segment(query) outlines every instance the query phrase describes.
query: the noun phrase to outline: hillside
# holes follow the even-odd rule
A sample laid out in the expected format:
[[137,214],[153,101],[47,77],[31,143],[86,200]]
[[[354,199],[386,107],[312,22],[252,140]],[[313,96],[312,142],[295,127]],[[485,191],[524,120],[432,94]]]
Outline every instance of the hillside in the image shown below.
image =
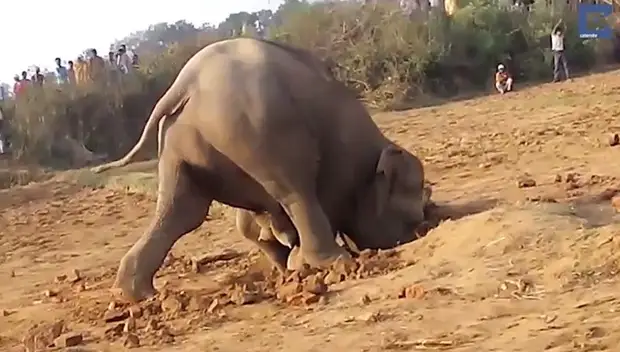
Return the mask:
[[[367,254],[359,260],[362,265],[343,282],[332,284],[322,298],[304,295],[282,300],[275,296],[289,296],[291,283],[281,288],[258,253],[235,231],[230,208],[214,206],[208,222],[178,243],[155,281],[162,297],[132,310],[133,319],[122,315],[109,324],[111,307],[120,314],[128,307],[120,301],[113,304],[109,290],[120,258],[147,226],[155,204],[150,192],[155,182],[151,163],[138,164],[105,179],[84,171],[53,175],[46,181],[0,190],[0,279],[0,350],[23,351],[23,345],[47,345],[58,332],[72,331],[83,334],[82,351],[120,351],[132,345],[136,351],[281,351],[294,352],[326,350],[354,351],[419,350],[480,351],[613,351],[620,343],[620,307],[618,271],[620,218],[609,201],[619,187],[620,147],[609,146],[610,135],[619,132],[620,70],[575,79],[571,82],[527,87],[505,96],[493,95],[421,109],[375,115],[377,122],[387,135],[422,158],[434,188],[433,197],[438,204],[437,217],[447,218],[424,238],[391,251]],[[262,294],[249,293],[258,288]]]

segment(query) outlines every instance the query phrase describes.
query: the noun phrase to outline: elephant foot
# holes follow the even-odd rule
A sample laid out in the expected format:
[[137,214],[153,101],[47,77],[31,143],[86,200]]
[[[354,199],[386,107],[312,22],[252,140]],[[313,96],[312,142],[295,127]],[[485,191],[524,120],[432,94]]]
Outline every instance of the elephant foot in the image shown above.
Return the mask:
[[286,266],[288,270],[294,271],[296,270],[300,270],[305,262],[304,262],[302,254],[301,256],[301,251],[299,246],[294,246],[291,250],[288,257]]
[[117,280],[114,284],[112,288],[115,291],[120,291],[122,297],[130,301],[134,302],[138,302],[155,296],[157,292],[152,284],[145,284],[139,285],[135,283],[119,281]]
[[138,302],[156,295],[157,293],[153,285],[153,278],[142,275],[141,276],[132,264],[131,266],[131,257],[125,257],[122,261],[117,273],[112,289],[121,292],[122,296],[126,299],[134,302]]
[[312,267],[321,268],[327,268],[340,258],[347,260],[353,259],[352,258],[351,254],[345,249],[339,246],[335,245],[333,250],[326,252],[315,252],[303,251],[303,248],[296,246],[292,249],[288,257],[287,264],[287,268],[290,270],[299,270],[305,262]]

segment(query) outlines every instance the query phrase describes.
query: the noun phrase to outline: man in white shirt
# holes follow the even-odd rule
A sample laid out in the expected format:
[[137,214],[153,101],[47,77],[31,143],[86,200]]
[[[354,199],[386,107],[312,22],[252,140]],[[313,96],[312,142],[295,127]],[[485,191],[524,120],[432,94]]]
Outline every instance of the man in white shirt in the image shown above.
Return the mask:
[[567,62],[564,51],[564,32],[565,32],[562,19],[561,18],[553,29],[551,36],[551,48],[553,55],[554,68],[553,77],[554,75],[553,82],[557,82],[561,80],[561,74],[564,73],[565,79],[568,80],[569,78],[569,73],[567,65]]
[[126,74],[130,72],[130,71],[133,67],[131,60],[127,53],[126,47],[123,43],[119,49],[116,64],[122,73]]
[[0,155],[5,155],[8,151],[7,149],[8,145],[7,145],[5,137],[3,133],[4,125],[4,117],[1,107],[0,110]]

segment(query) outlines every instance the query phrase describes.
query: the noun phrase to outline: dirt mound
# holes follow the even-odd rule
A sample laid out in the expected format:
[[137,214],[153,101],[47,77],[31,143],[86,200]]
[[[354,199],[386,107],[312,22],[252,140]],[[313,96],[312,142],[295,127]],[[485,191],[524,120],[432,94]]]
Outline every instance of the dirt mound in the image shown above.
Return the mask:
[[[365,250],[353,261],[338,261],[327,270],[312,269],[306,266],[301,270],[283,274],[271,268],[258,253],[228,251],[218,254],[192,258],[169,255],[159,275],[183,277],[220,269],[226,265],[228,273],[208,287],[183,289],[165,281],[157,297],[135,305],[116,300],[111,294],[108,299],[94,299],[88,292],[104,283],[110,286],[114,273],[110,270],[99,276],[85,276],[76,271],[69,274],[57,276],[44,292],[40,304],[51,303],[65,306],[68,313],[65,319],[69,319],[73,325],[82,324],[90,326],[88,337],[90,341],[122,342],[126,346],[142,346],[168,344],[175,342],[175,336],[183,336],[208,326],[215,326],[232,320],[227,311],[244,306],[262,303],[273,304],[279,308],[296,307],[306,310],[312,310],[314,306],[327,304],[331,293],[330,287],[348,280],[356,280],[378,276],[401,269],[411,263],[401,260],[398,252],[394,250],[382,251]],[[23,339],[25,344],[44,346],[54,345],[54,341],[64,332],[67,325],[64,321],[57,320],[51,323],[32,326]]]
[[[546,292],[559,292],[579,286],[591,286],[613,277],[618,273],[620,242],[613,235],[620,227],[620,218],[609,202],[601,203],[526,203],[520,206],[504,206],[454,221],[444,221],[421,240],[398,249],[403,260],[417,260],[416,264],[406,270],[412,277],[421,277],[420,281],[431,281],[435,284],[447,283],[461,294],[485,298],[503,294],[499,290],[515,295],[514,287],[519,286],[517,296],[533,298]],[[578,215],[593,213],[597,216],[594,227],[589,218]],[[603,225],[602,217],[606,212],[607,220]]]

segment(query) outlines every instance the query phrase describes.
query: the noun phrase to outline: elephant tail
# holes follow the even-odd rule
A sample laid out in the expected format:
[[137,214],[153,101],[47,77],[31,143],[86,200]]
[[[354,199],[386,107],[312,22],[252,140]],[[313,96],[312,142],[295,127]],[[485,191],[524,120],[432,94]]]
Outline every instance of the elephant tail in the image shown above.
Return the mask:
[[[178,114],[188,102],[189,98],[186,87],[181,88],[177,88],[173,85],[157,103],[151,113],[149,117],[138,141],[128,153],[120,159],[92,168],[91,171],[95,173],[100,173],[107,170],[123,167],[135,161],[136,156],[144,147],[154,130],[164,128],[164,126],[169,126],[171,121],[167,121],[170,123],[164,123],[164,119],[179,115]],[[158,157],[161,151],[162,138],[165,131],[158,131]]]

